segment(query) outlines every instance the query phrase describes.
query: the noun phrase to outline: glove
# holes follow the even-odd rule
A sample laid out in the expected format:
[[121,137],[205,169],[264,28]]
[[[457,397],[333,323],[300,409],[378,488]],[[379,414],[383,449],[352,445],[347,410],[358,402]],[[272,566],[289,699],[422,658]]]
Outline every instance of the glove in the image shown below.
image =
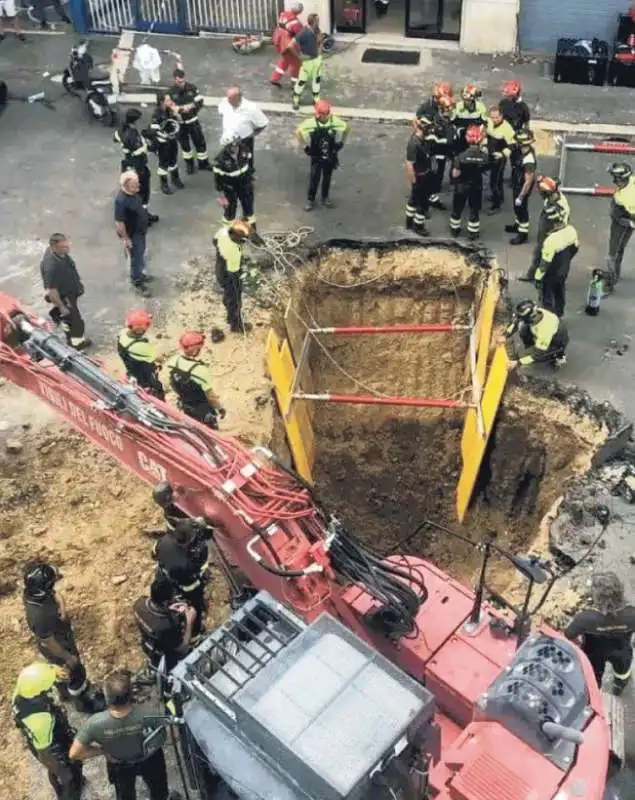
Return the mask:
[[308,156],[312,155],[311,154],[311,149],[308,145],[304,147],[304,153]]
[[544,279],[545,274],[544,270],[538,269],[537,269],[534,276],[534,279],[536,283],[542,283]]
[[225,418],[226,414],[226,410],[224,407],[220,407],[218,408],[217,409],[217,413],[218,415],[221,420]]
[[501,152],[494,152],[492,155],[493,160],[498,161],[502,159],[503,157],[503,153]]
[[519,197],[517,197],[514,202],[515,207],[519,207],[522,205],[523,201],[523,199]]

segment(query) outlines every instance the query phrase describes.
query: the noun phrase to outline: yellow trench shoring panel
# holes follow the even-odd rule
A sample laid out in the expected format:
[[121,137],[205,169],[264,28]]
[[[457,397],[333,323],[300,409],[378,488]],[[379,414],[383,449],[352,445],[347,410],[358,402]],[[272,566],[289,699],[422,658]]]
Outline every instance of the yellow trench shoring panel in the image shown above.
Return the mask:
[[288,340],[282,340],[272,329],[267,339],[265,357],[269,375],[273,383],[278,405],[285,428],[287,439],[296,471],[305,480],[312,483],[312,471],[314,463],[314,435],[304,403],[295,401],[291,405],[291,393],[295,372],[295,366]]
[[481,401],[483,428],[483,436],[479,430],[476,410],[471,408],[467,411],[461,445],[462,469],[456,493],[456,510],[459,521],[463,522],[471,499],[474,488],[504,390],[509,370],[509,360],[504,346],[499,346],[496,350],[483,392]]

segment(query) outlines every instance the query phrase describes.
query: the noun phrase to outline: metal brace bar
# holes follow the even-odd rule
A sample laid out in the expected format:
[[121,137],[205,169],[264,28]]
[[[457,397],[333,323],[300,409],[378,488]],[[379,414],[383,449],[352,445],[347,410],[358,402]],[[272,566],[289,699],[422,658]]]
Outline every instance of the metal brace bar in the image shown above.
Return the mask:
[[289,395],[289,401],[286,409],[282,409],[282,413],[285,423],[288,419],[293,405],[293,401],[296,397],[296,393],[300,379],[301,372],[308,355],[311,336],[310,332],[306,332],[303,341],[299,357]]

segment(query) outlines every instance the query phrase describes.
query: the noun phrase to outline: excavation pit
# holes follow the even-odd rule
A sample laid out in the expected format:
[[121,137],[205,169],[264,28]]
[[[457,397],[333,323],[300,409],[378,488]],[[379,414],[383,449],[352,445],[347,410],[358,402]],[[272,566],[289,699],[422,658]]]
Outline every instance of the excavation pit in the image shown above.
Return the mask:
[[[569,403],[542,396],[522,387],[513,376],[508,384],[465,525],[457,527],[455,492],[461,469],[460,450],[465,410],[341,404],[313,401],[309,410],[315,438],[314,481],[321,500],[355,535],[384,554],[394,549],[424,556],[462,582],[473,582],[480,557],[472,547],[429,531],[411,536],[425,518],[451,526],[477,540],[494,532],[498,544],[517,553],[548,549],[547,537],[539,537],[540,522],[571,479],[589,469],[593,456],[608,434],[604,423],[574,411]],[[297,283],[291,308],[312,328],[440,323],[466,324],[493,266],[484,255],[449,247],[363,246],[350,243],[322,249]],[[306,393],[425,397],[471,401],[468,332],[385,334],[340,336],[324,333],[311,340],[299,389]],[[503,590],[515,576],[511,567],[503,561],[492,564],[491,584]]]

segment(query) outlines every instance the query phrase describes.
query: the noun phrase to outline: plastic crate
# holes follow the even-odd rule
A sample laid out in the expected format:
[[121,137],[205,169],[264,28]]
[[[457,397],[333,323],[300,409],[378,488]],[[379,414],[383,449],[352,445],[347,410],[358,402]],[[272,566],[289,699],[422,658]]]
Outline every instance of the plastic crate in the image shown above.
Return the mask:
[[591,50],[586,52],[584,47],[579,44],[580,40],[565,38],[558,39],[553,76],[554,82],[558,82],[602,86],[606,80],[609,57],[609,48],[607,42],[593,38],[591,45]]

